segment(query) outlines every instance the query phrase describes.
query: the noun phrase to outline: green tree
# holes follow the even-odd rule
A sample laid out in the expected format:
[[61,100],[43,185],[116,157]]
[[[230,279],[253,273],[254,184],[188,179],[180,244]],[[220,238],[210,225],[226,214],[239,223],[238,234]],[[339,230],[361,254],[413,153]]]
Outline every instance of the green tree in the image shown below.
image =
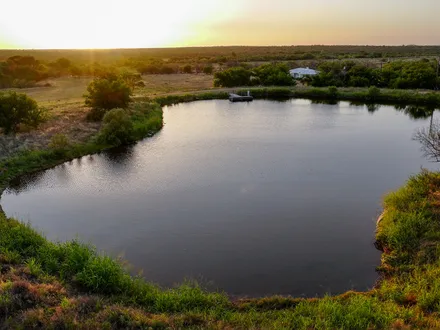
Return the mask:
[[250,80],[252,73],[251,71],[242,67],[235,67],[219,72],[215,73],[214,78],[214,85],[217,87],[227,87],[246,86],[250,85]]
[[436,65],[428,61],[421,60],[419,61],[396,61],[388,63],[383,66],[382,74],[385,85],[390,88],[409,89],[414,89],[421,88],[432,89],[436,87],[437,83]]
[[118,77],[114,77],[110,79],[98,78],[90,83],[87,89],[87,93],[85,96],[85,104],[95,110],[93,112],[98,115],[90,117],[91,119],[100,120],[107,110],[118,108],[125,108],[129,105],[131,98],[132,90],[122,78]]
[[15,134],[20,124],[23,124],[32,127],[38,127],[38,125],[46,120],[47,116],[46,110],[42,108],[39,108],[37,102],[29,97],[25,94],[19,94],[15,92],[7,92],[5,93],[0,93],[0,126],[3,130],[5,134]]
[[261,84],[265,86],[291,86],[296,84],[293,78],[290,74],[287,65],[283,64],[264,64],[254,69],[253,74],[258,77]]
[[133,135],[134,131],[133,124],[130,117],[127,112],[123,109],[113,109],[106,113],[103,119],[104,124],[100,131],[98,137],[98,141],[102,143],[117,146],[121,145],[128,144],[134,141]]

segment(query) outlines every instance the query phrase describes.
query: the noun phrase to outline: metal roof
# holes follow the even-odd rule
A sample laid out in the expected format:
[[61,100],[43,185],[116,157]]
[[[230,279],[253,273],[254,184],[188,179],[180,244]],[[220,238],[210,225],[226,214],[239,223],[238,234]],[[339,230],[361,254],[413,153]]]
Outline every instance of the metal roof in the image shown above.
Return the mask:
[[314,70],[307,67],[308,68],[298,68],[291,70],[290,71],[291,74],[311,75],[315,75],[319,73],[319,71]]

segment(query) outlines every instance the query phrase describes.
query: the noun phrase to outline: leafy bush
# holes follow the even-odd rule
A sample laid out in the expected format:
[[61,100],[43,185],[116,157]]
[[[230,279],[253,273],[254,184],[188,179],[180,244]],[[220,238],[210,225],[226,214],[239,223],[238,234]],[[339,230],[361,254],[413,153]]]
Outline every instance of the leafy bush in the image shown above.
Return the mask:
[[339,94],[337,87],[333,86],[330,86],[328,89],[329,97],[332,99],[336,99],[338,96],[338,92]]
[[234,67],[223,71],[215,73],[214,78],[214,87],[227,87],[246,86],[250,86],[250,79],[252,74],[251,71],[242,67]]
[[55,134],[51,139],[51,141],[49,145],[50,148],[53,149],[57,151],[65,151],[70,145],[70,143],[67,137],[63,134]]
[[253,85],[274,86],[291,86],[295,85],[295,81],[290,74],[288,68],[285,64],[264,64],[252,70],[245,67],[235,67],[219,72],[214,75],[214,84],[217,88],[221,86],[226,87],[249,86]]
[[388,63],[383,66],[382,74],[384,83],[386,86],[391,88],[408,89],[426,88],[431,89],[435,88],[437,84],[436,66],[432,62],[421,60],[417,61],[396,61]]
[[98,141],[101,143],[108,144],[113,146],[117,146],[130,143],[134,141],[133,135],[134,131],[134,127],[130,117],[127,112],[123,109],[113,109],[106,113],[103,119],[104,124],[100,131],[98,137]]
[[212,65],[208,65],[204,67],[203,68],[203,73],[211,75],[213,73],[214,69]]
[[39,108],[36,101],[24,94],[19,94],[15,92],[8,92],[6,93],[0,93],[0,126],[3,130],[5,134],[15,133],[17,130],[19,125],[22,124],[32,127],[36,127],[47,119],[47,111],[43,108]]
[[372,86],[393,88],[406,89],[416,89],[420,88],[433,89],[437,86],[439,82],[436,72],[436,65],[432,62],[423,60],[417,61],[394,61],[383,65],[382,69],[369,67],[368,65],[360,64],[353,61],[344,61],[338,62],[334,61],[321,63],[319,67],[320,74],[313,77],[311,82],[313,86],[318,87],[332,86],[343,87],[367,87]]
[[380,89],[374,86],[371,86],[368,90],[368,92],[367,97],[369,101],[377,101],[380,96],[381,92]]
[[99,117],[105,114],[106,110],[117,108],[126,108],[132,99],[130,98],[132,91],[128,84],[120,77],[111,77],[107,79],[101,78],[93,80],[87,88],[88,94],[85,95],[86,99],[85,104],[95,109],[100,109],[105,111],[95,111],[98,118],[90,118],[93,119],[100,119]]
[[191,65],[186,65],[184,66],[182,71],[185,73],[189,73],[188,74],[192,73],[192,69]]
[[253,72],[253,76],[256,76],[259,80],[261,85],[266,86],[291,86],[296,84],[293,78],[290,74],[287,65],[283,64],[265,64],[256,68]]

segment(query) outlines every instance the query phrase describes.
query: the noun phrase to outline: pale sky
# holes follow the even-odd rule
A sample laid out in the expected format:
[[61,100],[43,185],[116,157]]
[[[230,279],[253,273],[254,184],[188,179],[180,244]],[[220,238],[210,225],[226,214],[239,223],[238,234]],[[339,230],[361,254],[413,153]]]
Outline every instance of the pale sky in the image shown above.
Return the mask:
[[0,48],[126,48],[223,45],[308,45],[312,44],[393,45],[411,44],[440,45],[440,0],[247,0],[33,0],[10,1],[1,4],[0,23]]

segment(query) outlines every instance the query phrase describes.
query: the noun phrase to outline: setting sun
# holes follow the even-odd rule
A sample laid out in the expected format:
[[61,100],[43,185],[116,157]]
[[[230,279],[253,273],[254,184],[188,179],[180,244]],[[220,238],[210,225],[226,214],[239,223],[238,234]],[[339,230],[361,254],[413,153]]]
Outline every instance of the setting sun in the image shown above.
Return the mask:
[[[80,0],[73,2],[65,2],[62,8],[59,1],[49,0],[27,2],[25,11],[22,7],[22,3],[10,2],[2,5],[4,11],[12,15],[3,15],[0,24],[0,39],[3,35],[5,45],[30,48],[116,48],[174,46],[193,40],[203,39],[203,31],[197,31],[201,23],[207,20],[214,22],[223,17],[221,13],[221,5],[218,1],[207,3],[201,0],[179,1],[146,1],[138,0],[116,1],[96,1]],[[20,12],[20,21],[14,13]],[[228,10],[230,16],[234,11]]]
[[360,3],[355,1],[339,0],[328,1],[320,0],[301,1],[283,0],[264,1],[238,0],[213,0],[209,1],[195,0],[172,1],[114,0],[107,1],[99,0],[56,1],[52,0],[22,0],[2,3],[2,17],[0,21],[0,48],[131,48],[226,45],[279,45],[310,44],[386,44],[390,45],[413,44],[436,44],[439,38],[430,32],[440,30],[437,14],[440,10],[440,2],[434,0],[406,3],[395,0],[384,1],[376,0]]

